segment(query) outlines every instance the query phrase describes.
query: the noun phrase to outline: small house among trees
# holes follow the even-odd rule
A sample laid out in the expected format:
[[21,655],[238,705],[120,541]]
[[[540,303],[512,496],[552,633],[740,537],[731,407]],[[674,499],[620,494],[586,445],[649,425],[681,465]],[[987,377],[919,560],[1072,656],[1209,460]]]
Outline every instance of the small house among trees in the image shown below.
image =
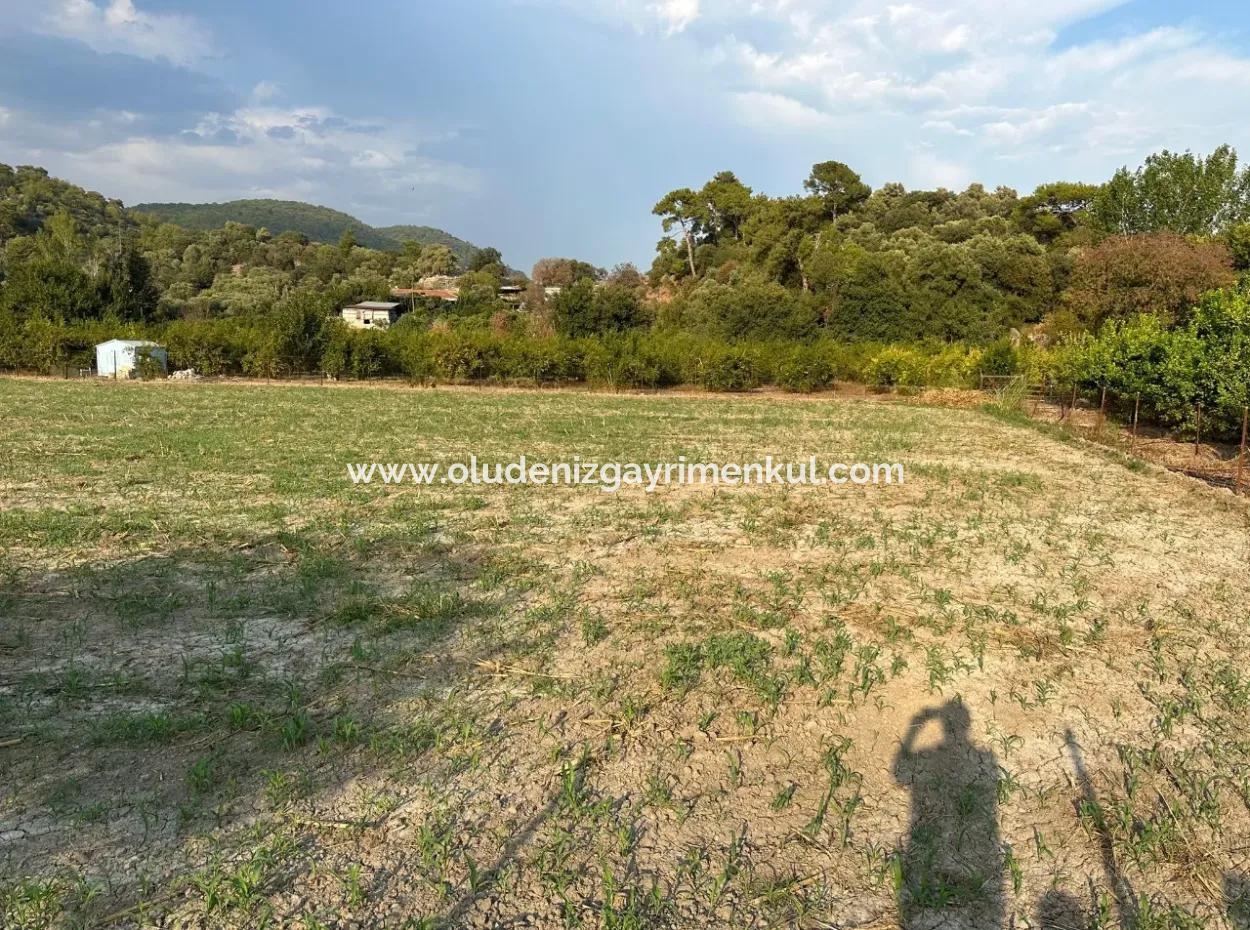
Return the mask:
[[368,301],[361,302],[344,308],[340,311],[341,318],[351,327],[358,328],[386,329],[397,320],[401,312],[401,302]]

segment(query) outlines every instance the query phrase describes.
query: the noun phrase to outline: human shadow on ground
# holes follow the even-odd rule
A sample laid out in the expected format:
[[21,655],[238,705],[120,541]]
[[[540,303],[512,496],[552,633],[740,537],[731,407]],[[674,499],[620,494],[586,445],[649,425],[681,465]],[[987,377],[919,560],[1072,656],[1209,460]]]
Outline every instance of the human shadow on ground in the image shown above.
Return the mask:
[[[1094,787],[1093,780],[1085,763],[1081,748],[1071,728],[1065,730],[1065,744],[1071,759],[1086,810],[1093,813],[1092,821],[1097,837],[1105,879],[1113,894],[1117,914],[1122,925],[1133,926],[1137,923],[1138,899],[1132,883],[1121,868],[1116,856],[1114,842],[1102,812],[1103,806]],[[1081,806],[1079,802],[1076,811],[1079,818],[1081,811]]]
[[[1003,868],[997,813],[997,786],[999,767],[994,752],[975,746],[970,738],[971,716],[963,703],[955,700],[921,711],[911,721],[893,765],[894,778],[911,790],[910,824],[906,844],[901,853],[898,904],[900,925],[908,930],[929,930],[940,925],[988,928],[1002,927],[1004,918],[1002,888]],[[937,741],[917,748],[932,723],[941,731]]]
[[1234,930],[1250,930],[1250,875],[1229,871],[1223,877],[1223,895],[1226,908],[1228,924]]
[[1052,889],[1043,896],[1037,907],[1037,926],[1042,930],[1085,930],[1090,925],[1087,907],[1076,897],[1068,893]]

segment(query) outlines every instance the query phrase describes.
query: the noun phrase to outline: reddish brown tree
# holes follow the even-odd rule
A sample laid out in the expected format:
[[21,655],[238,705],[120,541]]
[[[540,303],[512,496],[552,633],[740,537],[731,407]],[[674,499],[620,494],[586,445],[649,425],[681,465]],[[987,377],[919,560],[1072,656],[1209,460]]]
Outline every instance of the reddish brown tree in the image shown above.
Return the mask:
[[1192,240],[1170,233],[1110,237],[1077,258],[1064,299],[1066,307],[1086,326],[1095,329],[1108,319],[1146,313],[1158,316],[1169,324],[1179,322],[1204,292],[1230,286],[1235,280],[1230,254],[1222,243]]
[[582,278],[596,280],[602,276],[603,272],[594,266],[576,259],[552,257],[540,259],[533,267],[531,278],[538,285],[546,287],[553,286],[568,287]]

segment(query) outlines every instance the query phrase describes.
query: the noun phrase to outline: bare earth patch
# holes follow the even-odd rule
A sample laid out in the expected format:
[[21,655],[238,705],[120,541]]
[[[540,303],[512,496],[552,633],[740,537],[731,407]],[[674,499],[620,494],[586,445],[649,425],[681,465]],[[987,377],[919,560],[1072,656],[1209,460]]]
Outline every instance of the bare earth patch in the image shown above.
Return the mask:
[[[1250,852],[1250,510],[1233,495],[977,411],[839,398],[726,397],[0,381],[0,711],[0,923],[7,926],[586,927],[1244,927]],[[652,494],[563,487],[352,486],[345,462],[462,460],[479,459],[744,460],[903,461],[903,487],[669,487]]]

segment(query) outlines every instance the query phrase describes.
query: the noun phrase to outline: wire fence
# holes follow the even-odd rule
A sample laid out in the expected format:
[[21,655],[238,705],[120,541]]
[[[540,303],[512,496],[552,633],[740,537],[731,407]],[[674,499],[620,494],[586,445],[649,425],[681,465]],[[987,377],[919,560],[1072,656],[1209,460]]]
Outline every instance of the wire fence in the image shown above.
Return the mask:
[[[1221,439],[1211,425],[1216,418],[1200,403],[1172,404],[1172,410],[1185,412],[1183,419],[1193,426],[1180,433],[1143,420],[1143,392],[1121,393],[1102,385],[1090,389],[1048,381],[1029,382],[1021,376],[981,376],[981,389],[992,397],[1010,397],[1034,419],[1052,422],[1089,440],[1120,449],[1130,456],[1145,458],[1169,468],[1230,489],[1237,493],[1250,493],[1250,405],[1241,406],[1232,441]],[[1223,411],[1226,423],[1229,411]]]

